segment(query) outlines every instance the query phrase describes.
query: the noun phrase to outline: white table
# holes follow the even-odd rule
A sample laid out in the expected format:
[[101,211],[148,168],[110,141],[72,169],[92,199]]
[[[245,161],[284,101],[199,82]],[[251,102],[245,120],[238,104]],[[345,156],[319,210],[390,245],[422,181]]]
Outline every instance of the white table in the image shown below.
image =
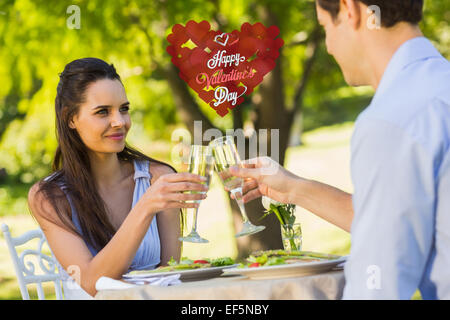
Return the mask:
[[343,270],[306,276],[264,280],[253,280],[243,276],[223,276],[216,278],[199,281],[184,282],[178,285],[163,287],[144,285],[126,289],[114,290],[103,290],[98,292],[94,298],[104,300],[147,300],[151,299],[162,300],[289,300],[318,299],[320,300],[341,299],[345,282]]

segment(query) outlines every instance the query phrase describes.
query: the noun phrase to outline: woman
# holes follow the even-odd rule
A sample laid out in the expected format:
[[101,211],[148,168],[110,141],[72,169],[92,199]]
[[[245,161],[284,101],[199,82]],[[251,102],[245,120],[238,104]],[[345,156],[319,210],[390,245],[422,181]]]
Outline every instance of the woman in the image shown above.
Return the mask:
[[59,263],[60,272],[66,280],[70,279],[65,270],[70,272],[81,288],[75,284],[76,293],[63,281],[66,298],[90,298],[96,294],[95,283],[102,276],[118,279],[129,270],[150,269],[165,264],[173,256],[176,260],[180,258],[181,244],[178,240],[180,229],[179,208],[197,207],[198,203],[188,203],[184,201],[204,199],[204,194],[184,194],[186,190],[206,191],[206,187],[201,184],[203,177],[187,173],[177,173],[171,166],[150,158],[128,146],[124,141],[132,123],[128,112],[130,105],[120,78],[113,66],[95,58],[84,58],[69,63],[60,76],[55,104],[58,147],[53,162],[53,174],[32,186],[28,196],[29,207],[44,233],[55,257]]

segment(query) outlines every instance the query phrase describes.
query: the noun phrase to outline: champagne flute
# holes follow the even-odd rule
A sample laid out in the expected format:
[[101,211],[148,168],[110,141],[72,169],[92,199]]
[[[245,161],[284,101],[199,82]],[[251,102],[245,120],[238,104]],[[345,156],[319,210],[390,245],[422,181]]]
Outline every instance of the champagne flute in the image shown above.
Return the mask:
[[[210,183],[212,173],[214,168],[214,160],[210,146],[192,145],[190,150],[188,171],[192,173],[206,177],[207,179],[204,183],[208,188]],[[208,243],[209,241],[203,238],[199,235],[197,231],[197,227],[198,207],[196,208],[190,208],[185,210],[192,210],[193,214],[193,223],[192,228],[189,234],[185,237],[180,237],[179,240],[182,241],[198,243]],[[204,191],[187,191],[187,193],[207,193]],[[195,202],[200,203],[202,200],[191,200],[187,202]]]
[[234,236],[239,237],[256,233],[265,229],[265,226],[255,226],[248,219],[242,198],[242,191],[244,182],[241,178],[234,176],[229,173],[229,167],[236,165],[242,166],[242,164],[232,136],[224,136],[211,141],[209,145],[213,148],[213,152],[215,160],[215,166],[218,173],[225,186],[233,195],[239,207],[243,220],[243,226],[241,231]]

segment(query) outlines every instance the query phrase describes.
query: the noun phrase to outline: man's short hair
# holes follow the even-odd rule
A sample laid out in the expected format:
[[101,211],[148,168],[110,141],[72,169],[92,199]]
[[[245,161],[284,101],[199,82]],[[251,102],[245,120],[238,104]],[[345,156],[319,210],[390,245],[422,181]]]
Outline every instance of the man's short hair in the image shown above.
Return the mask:
[[[400,22],[407,22],[413,24],[417,24],[422,20],[423,14],[423,0],[355,0],[361,2],[368,6],[375,5],[380,8],[381,16],[381,25],[384,27],[391,27]],[[340,9],[340,0],[317,0],[320,7],[329,12],[334,21],[337,17]]]

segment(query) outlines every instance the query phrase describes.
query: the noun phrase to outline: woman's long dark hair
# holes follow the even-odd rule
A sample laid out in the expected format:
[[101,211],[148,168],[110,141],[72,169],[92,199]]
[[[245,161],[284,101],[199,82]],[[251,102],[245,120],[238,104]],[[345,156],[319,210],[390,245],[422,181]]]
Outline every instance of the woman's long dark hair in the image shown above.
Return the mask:
[[[40,181],[38,192],[42,192],[54,208],[59,218],[68,229],[83,237],[86,242],[99,251],[107,244],[116,231],[108,218],[106,205],[97,191],[97,187],[93,177],[86,147],[76,130],[69,128],[69,120],[78,113],[80,104],[84,102],[87,87],[96,81],[104,79],[121,80],[113,65],[109,65],[103,60],[95,58],[83,58],[68,63],[60,75],[55,102],[56,122],[56,133],[58,144],[54,157],[52,167],[53,174],[49,179]],[[169,166],[176,172],[172,166],[149,157],[131,147],[126,143],[124,149],[117,154],[119,160],[129,161],[138,160],[146,160],[163,164]],[[72,222],[70,205],[65,195],[59,187],[64,184],[79,218],[82,236]]]

